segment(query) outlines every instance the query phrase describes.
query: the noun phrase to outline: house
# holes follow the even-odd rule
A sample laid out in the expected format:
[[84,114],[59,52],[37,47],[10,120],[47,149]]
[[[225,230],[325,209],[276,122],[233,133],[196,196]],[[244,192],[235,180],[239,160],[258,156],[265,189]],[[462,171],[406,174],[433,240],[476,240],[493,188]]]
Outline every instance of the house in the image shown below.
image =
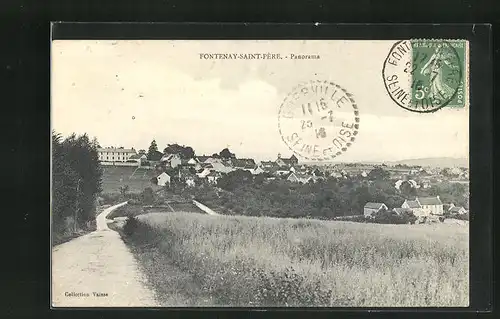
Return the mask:
[[425,211],[422,208],[422,207],[418,201],[414,200],[405,200],[401,207],[401,208],[410,209],[412,210],[416,217],[417,216],[428,216],[429,214]]
[[419,176],[423,177],[425,176],[429,176],[430,174],[426,169],[422,168],[420,168],[419,171]]
[[129,157],[129,161],[134,160],[132,161],[136,161],[139,165],[139,166],[143,164],[147,159],[147,156],[144,154],[134,154]]
[[194,158],[189,158],[191,159],[187,160],[187,165],[196,166],[194,165],[198,164],[198,161]]
[[284,176],[290,174],[290,168],[286,167],[287,166],[283,166],[276,168],[269,172],[276,176]]
[[253,159],[241,159],[231,158],[230,161],[231,166],[236,169],[247,170],[251,170],[255,169],[257,165]]
[[448,172],[450,175],[457,176],[463,175],[463,170],[458,167],[454,167],[450,169],[449,168]]
[[399,180],[395,182],[395,188],[398,190],[400,190],[401,185],[405,182],[408,182],[412,188],[420,188],[420,186],[416,181],[411,179],[409,180],[399,179]]
[[332,172],[331,172],[330,176],[336,178],[341,178],[343,175],[341,173],[334,171]]
[[234,170],[232,167],[221,161],[213,161],[211,164],[213,168],[213,171],[226,174]]
[[430,180],[424,179],[426,180],[421,180],[421,187],[425,189],[430,188],[431,186]]
[[99,161],[103,162],[124,163],[130,160],[130,156],[136,155],[136,151],[132,148],[130,149],[126,149],[122,147],[118,148],[112,147],[105,148],[99,148],[97,149]]
[[450,210],[451,209],[456,206],[454,205],[456,204],[450,203],[448,204],[443,204],[443,209],[445,212],[449,212]]
[[458,206],[452,206],[454,207],[449,207],[451,208],[447,211],[450,213],[455,214],[463,214],[467,213],[467,211],[464,207]]
[[205,178],[213,171],[210,168],[206,167],[202,170],[203,171],[197,173],[197,176],[200,178]]
[[299,173],[295,173],[293,172],[288,176],[287,180],[291,182],[305,184],[311,181],[313,181],[313,176],[308,175]]
[[259,166],[258,166],[254,169],[250,170],[250,171],[253,175],[257,175],[266,172]]
[[279,166],[288,166],[288,167],[297,165],[298,163],[298,158],[293,155],[289,158],[282,158],[280,153],[279,155],[278,153],[278,157],[276,161],[274,162]]
[[161,186],[170,185],[171,179],[170,175],[168,175],[168,174],[164,172],[162,173],[156,177],[157,179],[157,185]]
[[421,205],[422,209],[428,211],[430,215],[443,215],[444,211],[443,208],[443,204],[440,199],[438,195],[434,197],[418,197],[417,196],[416,201]]
[[273,168],[278,166],[275,162],[271,161],[261,161],[259,165],[262,169],[266,171]]
[[207,176],[207,181],[211,184],[216,184],[218,179],[221,177],[221,173],[215,171],[211,171]]
[[212,158],[209,156],[204,155],[200,156],[197,156],[195,157],[196,161],[200,163],[201,164],[205,163],[209,158]]
[[362,171],[360,175],[365,178],[366,176],[367,178],[368,174],[366,171]]
[[364,209],[364,216],[366,217],[370,217],[374,214],[378,212],[383,209],[388,210],[388,207],[383,203],[381,203],[369,202],[365,204]]
[[187,178],[186,176],[185,182],[187,187],[195,187],[196,183],[195,182],[195,178],[192,176],[188,176]]
[[223,161],[223,160],[219,158],[210,157],[206,159],[203,163],[208,164],[218,163],[222,163]]
[[180,165],[181,165],[182,161],[180,155],[178,154],[165,154],[160,160],[160,162],[165,164],[173,168],[175,168]]

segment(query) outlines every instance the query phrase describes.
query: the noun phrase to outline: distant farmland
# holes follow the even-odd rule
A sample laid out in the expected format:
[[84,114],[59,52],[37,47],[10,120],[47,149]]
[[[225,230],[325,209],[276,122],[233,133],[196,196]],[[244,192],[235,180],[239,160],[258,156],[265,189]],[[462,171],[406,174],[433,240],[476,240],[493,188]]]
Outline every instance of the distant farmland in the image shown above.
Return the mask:
[[147,187],[159,188],[151,183],[150,179],[156,175],[154,170],[132,167],[108,166],[102,166],[103,170],[102,183],[103,193],[119,193],[120,186],[129,185],[129,192],[135,193],[143,190]]

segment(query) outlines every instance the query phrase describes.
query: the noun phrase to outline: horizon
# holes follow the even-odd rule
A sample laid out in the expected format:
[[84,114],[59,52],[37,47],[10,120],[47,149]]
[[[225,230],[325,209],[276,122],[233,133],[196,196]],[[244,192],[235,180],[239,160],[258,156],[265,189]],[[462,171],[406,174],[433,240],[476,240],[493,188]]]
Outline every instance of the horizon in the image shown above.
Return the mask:
[[[393,164],[397,165],[398,162],[407,161],[430,160],[440,159],[459,160],[466,160],[468,163],[468,157],[454,157],[442,156],[432,157],[410,158],[403,158],[395,160],[385,161],[344,161],[340,160],[336,161],[308,161],[302,159],[293,152],[289,152],[289,156],[284,154],[280,153],[282,158],[290,158],[293,154],[299,159],[299,163],[306,164],[353,164],[351,163],[358,164]],[[99,143],[101,149],[109,148],[113,148],[118,149],[123,147],[125,149],[135,149],[137,154],[141,150],[145,150],[147,154],[149,147],[123,146],[121,145],[117,146],[103,145]],[[216,152],[202,154],[198,154],[193,146],[195,157],[200,156],[211,156],[216,153],[218,154],[222,149]],[[278,156],[277,152],[274,158],[266,158],[258,160],[259,162],[264,161],[275,160]],[[168,143],[163,147],[158,147],[158,152],[164,153],[163,149],[167,147],[168,144],[176,144],[174,143]],[[247,157],[240,157],[235,154],[237,159],[243,159],[245,158],[254,159],[256,158],[251,156]],[[89,139],[96,138],[98,142],[99,142],[99,138],[95,136],[91,136],[86,133],[82,133],[88,135]],[[183,146],[191,146],[181,143],[176,143]],[[66,136],[61,136],[66,139],[70,134]],[[229,151],[233,152],[229,147]]]

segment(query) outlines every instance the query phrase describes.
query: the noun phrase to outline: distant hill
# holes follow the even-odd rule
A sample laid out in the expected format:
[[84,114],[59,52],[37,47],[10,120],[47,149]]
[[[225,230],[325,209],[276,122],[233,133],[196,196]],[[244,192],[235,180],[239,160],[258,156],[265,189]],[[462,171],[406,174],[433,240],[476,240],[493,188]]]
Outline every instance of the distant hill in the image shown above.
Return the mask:
[[[428,158],[408,159],[396,161],[391,161],[383,162],[387,165],[393,166],[398,164],[412,166],[435,167],[443,167],[441,168],[450,167],[469,167],[468,159],[464,158],[438,157],[434,158]],[[339,164],[332,162],[301,162],[301,164],[314,164],[318,165],[327,164]],[[382,164],[382,162],[366,162],[362,161],[355,163],[364,164],[369,164],[371,165]]]
[[469,167],[468,159],[464,158],[439,157],[438,157],[434,158],[429,158],[411,159],[389,162],[385,163],[389,165],[403,164],[412,166],[419,166],[442,167]]

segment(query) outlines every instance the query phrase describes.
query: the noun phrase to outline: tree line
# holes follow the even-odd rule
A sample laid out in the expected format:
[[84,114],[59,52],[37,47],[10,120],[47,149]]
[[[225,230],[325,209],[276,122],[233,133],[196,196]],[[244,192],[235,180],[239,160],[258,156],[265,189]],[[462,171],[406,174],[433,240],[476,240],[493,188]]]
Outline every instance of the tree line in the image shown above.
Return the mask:
[[57,236],[62,236],[86,227],[87,222],[95,220],[95,207],[97,196],[102,190],[101,186],[102,170],[99,164],[97,148],[100,146],[96,138],[90,140],[87,134],[80,135],[72,134],[63,140],[61,134],[52,131],[52,218],[53,234]]
[[[175,143],[169,144],[163,149],[163,153],[159,151],[157,142],[154,138],[148,149],[147,153],[142,150],[138,152],[146,154],[148,160],[153,161],[159,161],[164,154],[179,154],[182,159],[190,159],[195,157],[195,152],[193,148],[189,146],[182,145]],[[230,152],[228,148],[225,148],[218,153],[210,155],[215,158],[236,158],[235,154]]]
[[417,196],[421,197],[439,195],[444,203],[451,203],[468,208],[468,188],[462,184],[442,183],[426,189],[398,190],[394,187],[394,183],[384,171],[378,170],[367,179],[357,177],[343,178],[330,177],[306,184],[292,183],[284,179],[267,180],[269,176],[264,173],[253,176],[247,171],[237,170],[222,176],[217,182],[217,186],[205,185],[194,188],[187,188],[178,192],[198,199],[206,205],[219,209],[221,213],[257,216],[290,217],[306,217],[326,219],[330,219],[342,216],[362,215],[364,206],[368,202],[381,202],[386,204],[390,209],[401,206],[406,199],[413,199]]

